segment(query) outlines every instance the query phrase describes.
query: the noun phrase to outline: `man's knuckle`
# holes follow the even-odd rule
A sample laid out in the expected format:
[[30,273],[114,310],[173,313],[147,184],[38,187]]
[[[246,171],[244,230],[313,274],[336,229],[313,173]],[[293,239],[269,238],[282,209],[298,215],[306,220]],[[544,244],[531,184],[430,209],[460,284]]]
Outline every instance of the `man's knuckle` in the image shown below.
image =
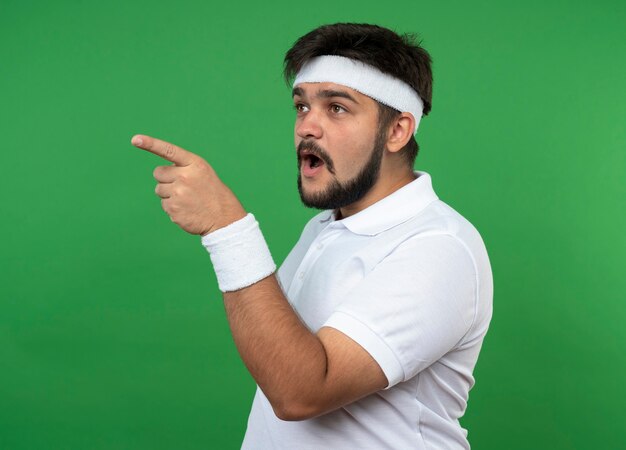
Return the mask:
[[212,167],[209,163],[204,160],[201,160],[198,165],[199,165],[200,169],[206,173],[212,174],[214,171]]
[[171,158],[175,156],[176,152],[175,146],[170,143],[166,143],[164,148],[165,154],[168,158]]

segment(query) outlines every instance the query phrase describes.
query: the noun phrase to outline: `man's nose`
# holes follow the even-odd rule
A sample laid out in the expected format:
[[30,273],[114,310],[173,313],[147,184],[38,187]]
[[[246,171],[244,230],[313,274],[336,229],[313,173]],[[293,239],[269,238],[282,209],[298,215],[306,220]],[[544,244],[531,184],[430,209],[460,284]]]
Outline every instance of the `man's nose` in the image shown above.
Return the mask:
[[322,128],[318,111],[310,110],[296,121],[296,133],[301,139],[313,138],[317,139],[321,138],[322,134]]

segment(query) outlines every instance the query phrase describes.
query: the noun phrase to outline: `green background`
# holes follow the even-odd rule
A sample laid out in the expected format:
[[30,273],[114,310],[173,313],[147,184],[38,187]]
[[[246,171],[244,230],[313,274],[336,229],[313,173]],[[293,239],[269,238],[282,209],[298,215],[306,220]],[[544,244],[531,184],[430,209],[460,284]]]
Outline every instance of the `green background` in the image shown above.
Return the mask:
[[301,207],[297,193],[290,93],[281,78],[282,56],[296,38],[320,24],[342,21],[377,23],[402,32],[418,32],[434,61],[433,111],[420,125],[418,169],[430,172],[439,196],[477,225],[489,250],[495,280],[494,317],[475,372],[476,381],[463,422],[475,449],[626,449],[625,422],[625,208],[626,12],[623,1],[427,2],[330,1],[257,3],[185,1],[40,2],[0,0],[0,142],[2,146],[0,286],[0,449],[237,449],[242,439],[255,386],[232,342],[210,261],[198,238],[182,232],[161,210],[151,172],[160,160],[129,145],[134,133],[152,134],[204,156],[260,222],[277,263],[281,263],[314,210]]

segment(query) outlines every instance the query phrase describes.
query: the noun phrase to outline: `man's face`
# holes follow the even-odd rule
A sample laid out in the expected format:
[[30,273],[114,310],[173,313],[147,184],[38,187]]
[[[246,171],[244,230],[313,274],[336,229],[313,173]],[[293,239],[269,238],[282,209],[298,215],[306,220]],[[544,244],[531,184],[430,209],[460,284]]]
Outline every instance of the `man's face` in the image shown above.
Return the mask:
[[335,209],[349,205],[361,199],[378,180],[381,162],[385,147],[386,133],[379,132],[378,119],[378,105],[374,100],[348,87],[332,83],[303,83],[294,89],[294,103],[297,114],[295,126],[295,143],[297,151],[299,172],[298,179],[298,188],[303,205],[320,209]]

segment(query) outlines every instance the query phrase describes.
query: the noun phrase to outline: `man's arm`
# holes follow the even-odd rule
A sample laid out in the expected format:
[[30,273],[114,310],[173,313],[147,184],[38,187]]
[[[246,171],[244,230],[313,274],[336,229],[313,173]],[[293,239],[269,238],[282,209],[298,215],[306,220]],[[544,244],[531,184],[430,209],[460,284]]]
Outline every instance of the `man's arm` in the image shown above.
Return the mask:
[[358,344],[344,334],[330,327],[324,327],[316,334],[311,333],[298,317],[287,301],[274,274],[246,288],[233,292],[224,293],[225,308],[235,343],[246,366],[270,402],[277,416],[284,420],[301,420],[324,414],[386,387],[388,383],[384,373],[374,359]]
[[[389,382],[378,364],[360,345],[334,328],[324,327],[315,335],[303,324],[286,299],[273,274],[248,287],[224,294],[225,308],[235,343],[246,366],[270,402],[277,416],[284,420],[300,420],[324,414],[386,387]],[[224,227],[246,215],[245,210],[229,188],[221,182],[210,165],[198,156],[170,143],[138,134],[132,139],[133,144],[172,162],[175,166],[163,166],[155,168],[154,175],[158,182],[156,192],[161,198],[162,207],[174,222],[189,233],[203,235]]]

